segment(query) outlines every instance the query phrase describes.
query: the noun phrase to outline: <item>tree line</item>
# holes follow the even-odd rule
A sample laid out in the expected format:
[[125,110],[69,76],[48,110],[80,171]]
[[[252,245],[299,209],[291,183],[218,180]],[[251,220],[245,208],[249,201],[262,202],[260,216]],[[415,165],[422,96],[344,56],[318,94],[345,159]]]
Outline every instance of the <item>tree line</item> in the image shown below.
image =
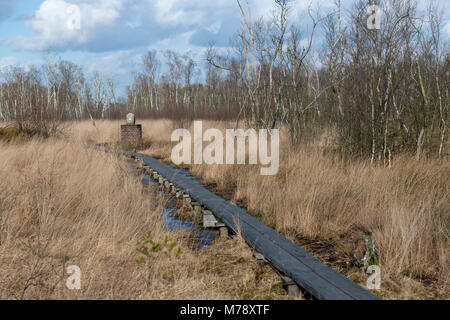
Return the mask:
[[1,72],[0,93],[0,121],[8,122],[13,121],[18,125],[18,129],[25,132],[41,134],[47,136],[55,133],[61,122],[71,120],[110,118],[124,106],[115,96],[113,80],[109,79],[104,79],[98,72],[93,75],[92,79],[88,81],[81,67],[71,62],[63,60],[50,60],[45,64],[38,66],[32,66],[26,69],[21,67],[11,67]]
[[[88,82],[81,68],[70,62],[62,61],[28,69],[13,68],[4,73],[0,89],[0,120],[15,120],[22,126],[29,124],[46,125],[60,121],[78,119],[118,118],[131,111],[142,117],[159,117],[191,120],[196,118],[226,120],[243,120],[251,127],[272,129],[284,126],[289,130],[292,144],[296,146],[310,141],[326,129],[331,129],[336,134],[338,152],[368,158],[373,162],[389,163],[394,154],[405,151],[414,153],[417,158],[427,156],[448,157],[449,70],[450,60],[448,41],[443,32],[443,14],[437,2],[431,0],[425,12],[419,12],[416,0],[387,0],[377,1],[355,0],[351,8],[342,9],[341,0],[334,0],[334,10],[324,13],[311,7],[303,13],[301,21],[292,17],[290,1],[274,0],[275,8],[271,19],[253,19],[251,9],[237,0],[237,10],[241,17],[241,23],[227,50],[216,47],[212,44],[204,54],[150,51],[143,56],[141,64],[126,92],[126,97],[116,98],[114,82],[97,74]],[[381,10],[380,29],[370,28],[368,8],[375,3]]]

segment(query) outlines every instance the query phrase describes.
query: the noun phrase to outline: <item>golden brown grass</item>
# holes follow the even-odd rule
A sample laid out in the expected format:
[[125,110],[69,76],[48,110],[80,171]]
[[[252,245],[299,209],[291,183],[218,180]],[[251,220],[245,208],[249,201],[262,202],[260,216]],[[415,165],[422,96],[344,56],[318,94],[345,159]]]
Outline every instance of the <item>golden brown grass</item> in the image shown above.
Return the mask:
[[[0,143],[0,299],[17,299],[23,294],[23,299],[236,299],[243,298],[270,299],[287,298],[280,288],[280,279],[274,271],[266,265],[261,267],[251,257],[251,250],[241,240],[218,239],[210,246],[200,251],[192,249],[193,235],[187,231],[170,232],[166,230],[153,193],[148,191],[131,172],[123,159],[83,147],[76,136],[72,136],[72,142],[50,139],[45,141],[35,140],[19,145]],[[166,236],[171,238],[181,250],[180,256],[157,251],[143,263],[136,262],[140,256],[137,243],[149,230],[153,241],[162,243]],[[78,265],[81,270],[81,290],[70,290],[65,287],[68,276],[65,269],[68,265]],[[103,133],[105,127],[115,127],[105,123],[98,123],[99,131],[93,128],[98,139],[107,140],[109,133]],[[85,123],[81,125],[89,128],[90,124]]]
[[[435,298],[449,299],[450,254],[449,242],[450,203],[449,198],[450,164],[447,160],[416,161],[408,155],[400,155],[393,159],[391,167],[373,166],[364,161],[345,161],[327,152],[333,143],[333,134],[328,132],[314,144],[293,150],[288,143],[287,134],[282,132],[280,159],[280,170],[276,176],[260,176],[258,166],[223,165],[219,166],[197,165],[189,166],[192,172],[203,179],[205,183],[211,184],[218,193],[229,194],[234,202],[245,205],[250,212],[300,245],[316,241],[329,244],[329,251],[336,251],[350,262],[347,267],[329,264],[364,286],[367,275],[352,264],[354,246],[361,238],[362,231],[369,231],[373,233],[382,271],[382,296],[388,298],[424,299]],[[159,142],[144,152],[154,156],[159,156],[170,162],[170,136],[174,125],[165,120],[151,121],[142,121],[145,137]],[[222,129],[235,127],[235,123],[203,122],[204,130],[209,127]],[[118,123],[102,123],[106,128],[118,128]],[[313,253],[326,262],[330,262],[313,249],[318,246],[312,246]],[[117,140],[118,134],[108,136],[109,140]]]
[[[224,165],[220,166],[194,165],[190,166],[191,171],[213,187],[218,193],[228,196],[235,202],[246,206],[250,212],[295,242],[309,250],[325,262],[354,280],[364,285],[367,278],[363,271],[353,265],[353,250],[363,231],[369,231],[373,233],[382,271],[382,288],[380,293],[383,297],[412,299],[449,298],[450,253],[449,242],[450,201],[449,197],[450,163],[446,160],[416,161],[406,154],[395,157],[390,168],[369,165],[366,161],[345,161],[327,151],[333,143],[333,133],[326,133],[314,144],[295,150],[289,146],[287,132],[281,132],[280,169],[276,176],[259,176],[259,166]],[[166,120],[145,120],[139,122],[143,124],[144,137],[155,142],[145,153],[161,157],[169,163],[171,149],[170,136],[175,124]],[[72,136],[80,137],[85,141],[118,141],[120,121],[101,121],[96,123],[98,130],[88,122],[71,125]],[[222,129],[235,127],[235,123],[203,122],[204,131],[209,127]],[[339,264],[328,258],[331,252],[336,252],[345,262]]]
[[[81,141],[86,142],[116,142],[120,140],[120,125],[125,123],[122,121],[107,121],[99,120],[94,123],[90,121],[86,121],[73,123],[69,123],[65,124],[67,137],[72,140],[77,142]],[[149,139],[154,142],[165,142],[170,141],[170,137],[173,129],[174,124],[168,120],[146,120],[137,122],[142,123],[145,130],[143,130],[143,139]]]
[[[350,253],[360,231],[372,231],[380,258],[380,264],[386,286],[391,279],[399,286],[392,294],[406,297],[412,292],[401,292],[403,277],[407,277],[427,283],[440,284],[433,290],[434,294],[448,294],[449,260],[448,243],[449,212],[448,185],[450,168],[449,164],[436,161],[418,163],[410,162],[408,158],[398,158],[390,169],[382,168],[374,168],[364,163],[343,164],[321,155],[300,151],[287,156],[279,174],[275,179],[259,176],[257,172],[240,172],[233,177],[237,187],[233,198],[246,202],[250,211],[258,212],[264,221],[292,239],[302,238],[330,240],[340,245],[344,252]],[[193,168],[197,175],[204,176],[209,168]],[[233,176],[233,171],[223,173],[223,177]]]

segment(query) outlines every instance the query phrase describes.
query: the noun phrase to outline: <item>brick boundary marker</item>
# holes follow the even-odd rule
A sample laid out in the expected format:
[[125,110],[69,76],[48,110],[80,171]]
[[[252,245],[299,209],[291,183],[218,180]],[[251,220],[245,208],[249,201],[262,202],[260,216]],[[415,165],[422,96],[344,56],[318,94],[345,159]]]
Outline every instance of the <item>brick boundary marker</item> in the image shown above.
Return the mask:
[[124,143],[130,143],[135,144],[139,143],[142,139],[142,125],[121,125],[121,142]]

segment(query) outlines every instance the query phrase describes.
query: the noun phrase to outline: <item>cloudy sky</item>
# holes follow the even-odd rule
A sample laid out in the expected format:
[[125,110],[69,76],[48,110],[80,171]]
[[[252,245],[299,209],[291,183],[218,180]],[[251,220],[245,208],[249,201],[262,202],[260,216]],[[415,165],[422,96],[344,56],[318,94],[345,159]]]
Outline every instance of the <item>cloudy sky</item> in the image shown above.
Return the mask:
[[[213,40],[218,46],[227,46],[230,37],[240,27],[240,18],[236,0],[55,0],[0,0],[0,68],[10,65],[18,64],[24,66],[42,62],[46,53],[50,52],[79,64],[89,73],[98,71],[109,76],[121,85],[130,80],[130,74],[143,53],[150,49],[166,50],[170,49],[182,52],[189,50],[197,53],[200,62],[204,48]],[[333,0],[292,0],[291,19],[301,19],[301,14],[311,1],[323,11],[329,11]],[[273,9],[273,0],[249,0],[253,16],[269,16]],[[445,31],[450,35],[449,13],[445,12]],[[448,8],[450,0],[438,0]],[[343,0],[346,6],[352,0]]]

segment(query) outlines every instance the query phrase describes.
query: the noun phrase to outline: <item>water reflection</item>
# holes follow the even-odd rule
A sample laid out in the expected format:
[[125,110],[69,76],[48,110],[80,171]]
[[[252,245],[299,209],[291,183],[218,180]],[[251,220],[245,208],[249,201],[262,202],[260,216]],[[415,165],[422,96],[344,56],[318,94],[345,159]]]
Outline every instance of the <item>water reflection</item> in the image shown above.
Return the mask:
[[[186,230],[194,233],[197,235],[198,247],[199,250],[208,245],[215,239],[216,235],[213,231],[208,231],[198,228],[193,221],[189,220],[181,220],[176,218],[174,214],[174,208],[170,208],[171,207],[175,207],[176,204],[172,197],[168,196],[165,192],[159,190],[157,193],[162,194],[167,202],[170,207],[168,208],[166,208],[160,205],[159,207],[165,223],[169,231]],[[140,177],[143,184],[146,185],[158,186],[158,184],[153,181],[149,175],[143,175]]]

